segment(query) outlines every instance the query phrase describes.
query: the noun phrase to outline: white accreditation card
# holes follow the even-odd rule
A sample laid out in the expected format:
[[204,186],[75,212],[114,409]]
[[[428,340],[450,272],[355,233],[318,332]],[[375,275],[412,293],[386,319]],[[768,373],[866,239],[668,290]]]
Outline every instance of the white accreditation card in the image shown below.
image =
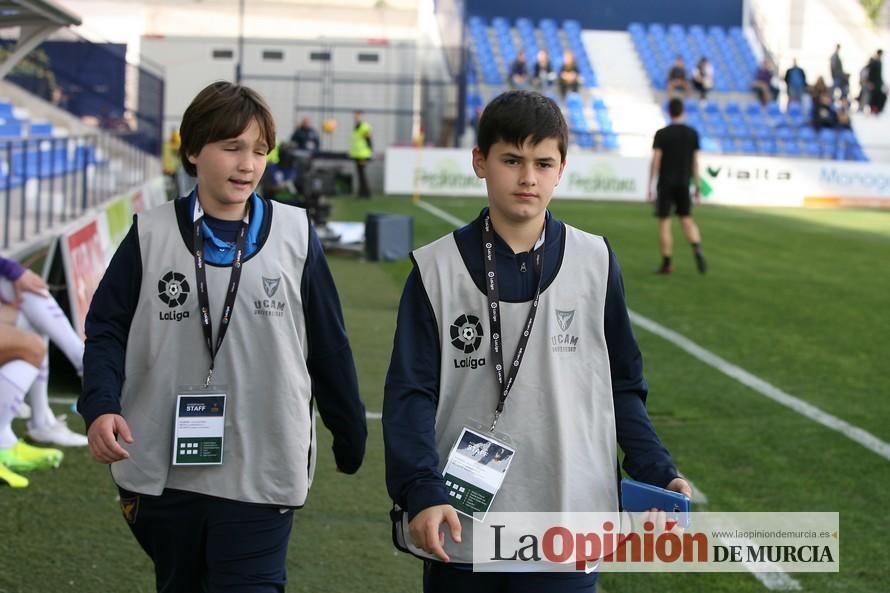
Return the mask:
[[210,385],[207,389],[194,390],[181,390],[177,398],[177,403],[172,460],[173,466],[218,465],[223,464],[223,450],[226,394],[224,389]]
[[[443,473],[450,503],[458,512],[482,522],[502,484],[516,451],[513,447],[479,430],[464,427],[449,455]],[[480,513],[478,520],[474,513]]]

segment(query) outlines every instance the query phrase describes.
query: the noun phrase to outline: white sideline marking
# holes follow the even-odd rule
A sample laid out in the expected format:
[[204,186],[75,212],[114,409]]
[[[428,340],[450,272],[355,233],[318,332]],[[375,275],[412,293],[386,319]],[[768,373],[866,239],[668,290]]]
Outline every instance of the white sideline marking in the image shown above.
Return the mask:
[[439,218],[457,227],[464,226],[466,223],[453,215],[431,204],[418,200],[417,205],[421,208],[429,212]]
[[[743,566],[759,581],[766,587],[771,590],[784,591],[801,590],[801,586],[799,582],[781,570],[782,569],[770,561],[758,562],[760,563],[748,562],[742,562]],[[721,543],[727,546],[754,546],[752,540],[741,538],[720,538]],[[765,570],[777,571],[775,572],[762,572]]]
[[[760,563],[753,563],[747,562],[742,565],[760,582],[770,590],[784,591],[801,590],[801,585],[797,580],[782,571],[772,563],[768,562]],[[700,504],[708,504],[708,499],[704,492],[697,488],[687,476],[680,475],[687,482],[693,490],[692,502]],[[745,539],[738,539],[720,538],[721,542],[726,545],[753,545],[752,541]],[[766,569],[777,571],[775,572],[761,572]]]
[[690,501],[697,504],[708,504],[708,499],[706,495],[700,489],[696,487],[690,479],[686,476],[681,474],[681,476],[689,485],[693,492],[693,495]]
[[824,411],[796,397],[789,394],[705,349],[678,333],[664,327],[659,324],[632,311],[629,312],[631,320],[637,325],[665,339],[703,362],[761,394],[826,427],[840,433],[890,461],[890,445],[872,434]]

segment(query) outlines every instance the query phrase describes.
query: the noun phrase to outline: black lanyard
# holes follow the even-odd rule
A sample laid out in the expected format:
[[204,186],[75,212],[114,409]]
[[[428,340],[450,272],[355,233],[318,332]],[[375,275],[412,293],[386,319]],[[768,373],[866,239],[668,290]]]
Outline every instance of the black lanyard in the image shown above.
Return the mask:
[[490,322],[491,345],[497,378],[501,391],[490,430],[493,431],[504,408],[506,400],[513,386],[526,350],[538,307],[543,275],[543,263],[544,245],[534,252],[534,265],[537,278],[536,290],[526,322],[524,330],[519,340],[509,373],[506,378],[503,371],[503,359],[501,322],[494,237],[489,215],[486,215],[483,222],[483,250],[486,278],[486,292]]
[[205,386],[209,386],[213,374],[215,359],[223,342],[231,317],[235,300],[240,282],[242,259],[245,247],[248,224],[246,220],[242,225],[237,238],[235,256],[233,261],[228,290],[225,299],[223,313],[220,322],[215,349],[213,343],[211,317],[206,276],[205,261],[203,253],[204,241],[201,231],[203,216],[194,223],[194,251],[195,269],[201,322],[206,344],[211,358],[209,370],[205,382]]

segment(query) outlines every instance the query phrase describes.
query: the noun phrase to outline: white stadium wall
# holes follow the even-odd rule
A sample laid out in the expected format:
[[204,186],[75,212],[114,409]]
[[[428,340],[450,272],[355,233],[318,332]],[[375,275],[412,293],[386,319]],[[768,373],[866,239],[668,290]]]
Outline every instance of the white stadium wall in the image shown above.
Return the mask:
[[[353,109],[363,109],[367,120],[373,127],[375,148],[379,150],[391,144],[410,144],[412,136],[411,126],[416,52],[412,41],[391,41],[387,42],[336,40],[315,41],[256,38],[244,41],[243,82],[263,95],[269,103],[277,124],[279,139],[287,139],[305,114],[319,130],[323,119],[336,119],[337,127],[333,135],[322,134],[323,149],[341,151],[348,149],[353,121]],[[142,39],[143,56],[165,67],[165,132],[176,129],[188,104],[201,88],[216,80],[233,80],[237,59],[237,39],[226,37],[151,36]],[[431,86],[428,93],[444,92],[444,86]],[[432,96],[430,103],[442,104],[442,97]],[[441,65],[436,71],[444,77]]]

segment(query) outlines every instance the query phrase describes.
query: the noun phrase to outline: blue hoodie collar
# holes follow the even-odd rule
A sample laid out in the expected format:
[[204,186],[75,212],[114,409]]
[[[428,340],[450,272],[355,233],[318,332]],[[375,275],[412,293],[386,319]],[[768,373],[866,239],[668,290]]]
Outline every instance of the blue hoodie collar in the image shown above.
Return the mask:
[[[257,251],[258,240],[264,217],[265,206],[262,199],[254,192],[249,199],[249,207],[245,219],[248,223],[248,231],[245,244],[245,259]],[[209,241],[217,249],[205,249],[205,258],[208,263],[220,265],[227,265],[233,263],[235,252],[235,245],[217,238],[206,222],[202,220],[202,234],[205,241]],[[193,214],[193,222],[205,215],[197,199],[197,186],[189,196],[189,207]]]

